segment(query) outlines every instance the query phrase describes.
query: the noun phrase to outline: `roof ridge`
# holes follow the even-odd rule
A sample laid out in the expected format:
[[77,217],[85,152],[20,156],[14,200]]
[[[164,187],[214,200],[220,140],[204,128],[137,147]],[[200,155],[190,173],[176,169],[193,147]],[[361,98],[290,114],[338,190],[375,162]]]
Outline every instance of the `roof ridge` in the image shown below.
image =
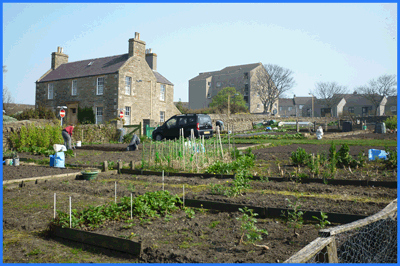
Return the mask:
[[122,56],[126,55],[129,53],[126,53],[122,54],[110,56],[100,57],[97,58],[87,59],[76,61],[72,61],[64,64],[77,63],[87,61],[91,61],[96,60],[108,58]]

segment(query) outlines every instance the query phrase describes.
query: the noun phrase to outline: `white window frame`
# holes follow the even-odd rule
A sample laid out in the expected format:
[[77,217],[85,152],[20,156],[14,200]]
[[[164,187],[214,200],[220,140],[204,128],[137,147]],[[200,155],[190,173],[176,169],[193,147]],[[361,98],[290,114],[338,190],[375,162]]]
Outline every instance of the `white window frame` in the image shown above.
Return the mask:
[[217,82],[216,84],[216,88],[217,86],[218,88],[222,86],[222,83],[221,82]]
[[127,106],[125,108],[125,116],[130,116],[131,111],[131,107]]
[[164,111],[160,111],[160,122],[165,122],[165,112]]
[[54,99],[54,83],[49,83],[48,86],[48,99]]
[[211,93],[208,93],[207,96],[208,99],[211,99]]
[[72,96],[76,96],[77,94],[77,87],[78,89],[77,84],[77,80],[72,80],[71,90],[71,94]]
[[104,77],[98,77],[97,80],[97,86],[96,95],[103,95],[104,91]]
[[131,95],[132,79],[131,77],[126,76],[125,79],[125,94],[127,95]]
[[305,105],[299,105],[299,110],[302,110],[304,106]]
[[161,101],[165,101],[165,99],[166,85],[164,84],[160,84],[160,99]]
[[[98,123],[99,121],[98,117],[102,116],[101,117],[101,123],[103,123],[104,108],[102,107],[96,107],[96,124],[100,124]],[[101,111],[101,113],[99,116],[99,111]]]
[[288,109],[288,111],[292,111],[292,107],[289,106]]
[[391,112],[396,112],[397,108],[396,106],[391,106],[390,109]]
[[282,111],[283,107],[281,105],[279,108],[279,111]]

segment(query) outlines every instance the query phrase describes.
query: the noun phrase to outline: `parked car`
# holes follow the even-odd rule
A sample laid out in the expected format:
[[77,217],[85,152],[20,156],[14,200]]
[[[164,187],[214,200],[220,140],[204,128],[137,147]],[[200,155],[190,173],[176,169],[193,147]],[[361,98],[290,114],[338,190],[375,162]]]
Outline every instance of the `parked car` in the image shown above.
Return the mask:
[[152,133],[152,138],[159,141],[163,139],[172,139],[179,138],[180,134],[180,129],[183,128],[184,130],[184,137],[186,138],[191,136],[191,130],[193,129],[195,137],[204,136],[204,138],[209,138],[213,136],[213,131],[212,122],[210,116],[205,114],[183,114],[181,115],[176,115],[167,120],[163,125],[156,128]]

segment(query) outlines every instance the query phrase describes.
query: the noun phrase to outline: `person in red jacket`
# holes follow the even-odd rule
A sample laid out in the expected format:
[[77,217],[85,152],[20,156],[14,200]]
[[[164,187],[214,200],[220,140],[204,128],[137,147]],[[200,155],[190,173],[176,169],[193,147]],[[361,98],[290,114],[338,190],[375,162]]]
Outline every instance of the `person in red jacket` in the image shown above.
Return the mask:
[[71,139],[74,128],[74,127],[73,123],[62,130],[62,136],[64,140],[64,144],[68,151],[72,149],[71,144]]

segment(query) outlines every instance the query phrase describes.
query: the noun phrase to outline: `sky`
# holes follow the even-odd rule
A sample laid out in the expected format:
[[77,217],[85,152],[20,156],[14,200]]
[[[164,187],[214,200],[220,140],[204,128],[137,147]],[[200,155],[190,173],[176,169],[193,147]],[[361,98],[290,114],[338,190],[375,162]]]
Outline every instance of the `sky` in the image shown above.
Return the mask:
[[317,82],[335,82],[348,88],[349,92],[384,74],[397,75],[397,3],[321,3],[130,3],[122,4],[100,3],[3,3],[3,63],[8,71],[3,74],[3,84],[11,92],[16,104],[35,104],[35,82],[51,68],[51,53],[61,46],[71,62],[128,53],[128,41],[137,31],[147,47],[157,54],[157,71],[174,84],[174,101],[188,102],[188,81],[202,72],[221,70],[225,67],[251,63],[275,64],[293,71],[296,84],[287,96],[307,96]]

